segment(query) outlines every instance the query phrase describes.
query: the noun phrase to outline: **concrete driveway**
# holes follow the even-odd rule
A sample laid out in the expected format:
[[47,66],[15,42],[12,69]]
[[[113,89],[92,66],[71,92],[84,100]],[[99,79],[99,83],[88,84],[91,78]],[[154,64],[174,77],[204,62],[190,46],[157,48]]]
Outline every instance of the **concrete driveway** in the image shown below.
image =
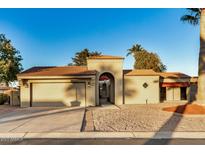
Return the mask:
[[81,130],[82,125],[84,116],[85,109],[83,108],[76,107],[72,108],[67,108],[39,107],[23,108],[19,108],[0,106],[0,133],[11,132],[38,132],[36,133],[43,132],[80,132]]

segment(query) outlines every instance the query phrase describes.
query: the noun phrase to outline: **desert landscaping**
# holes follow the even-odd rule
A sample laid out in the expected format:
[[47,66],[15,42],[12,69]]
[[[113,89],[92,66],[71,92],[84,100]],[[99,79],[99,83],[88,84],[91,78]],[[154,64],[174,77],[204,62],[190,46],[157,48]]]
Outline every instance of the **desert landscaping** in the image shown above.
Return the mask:
[[[85,131],[95,131],[112,132],[117,131],[122,132],[126,131],[127,132],[131,131],[144,132],[149,131],[154,132],[164,131],[168,132],[173,131],[203,131],[205,130],[205,115],[199,114],[192,115],[188,114],[184,114],[175,113],[167,111],[163,111],[163,108],[170,107],[176,107],[179,103],[175,103],[170,103],[153,104],[145,105],[124,105],[109,109],[108,108],[102,109],[98,108],[94,109],[89,109],[86,113],[86,122]],[[185,105],[181,102],[180,105]]]

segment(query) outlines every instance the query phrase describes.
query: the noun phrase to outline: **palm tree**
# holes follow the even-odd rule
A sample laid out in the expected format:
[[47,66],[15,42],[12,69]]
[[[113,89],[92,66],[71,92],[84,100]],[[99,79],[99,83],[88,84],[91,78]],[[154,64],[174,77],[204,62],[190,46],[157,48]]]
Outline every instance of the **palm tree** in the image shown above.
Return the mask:
[[131,47],[133,48],[128,49],[128,52],[126,56],[133,55],[137,52],[140,51],[146,51],[140,44],[136,44]]
[[187,22],[193,25],[198,25],[200,22],[200,49],[199,54],[198,71],[198,83],[197,98],[197,102],[201,103],[205,103],[205,9],[203,8],[189,8],[188,10],[187,8],[188,14],[185,15],[181,17],[181,21],[186,22]]
[[87,64],[87,58],[91,56],[98,56],[102,55],[102,53],[97,51],[91,52],[92,51],[88,51],[90,50],[86,48],[82,50],[83,51],[77,52],[75,53],[75,57],[72,58],[72,62],[67,65],[70,66],[86,66]]

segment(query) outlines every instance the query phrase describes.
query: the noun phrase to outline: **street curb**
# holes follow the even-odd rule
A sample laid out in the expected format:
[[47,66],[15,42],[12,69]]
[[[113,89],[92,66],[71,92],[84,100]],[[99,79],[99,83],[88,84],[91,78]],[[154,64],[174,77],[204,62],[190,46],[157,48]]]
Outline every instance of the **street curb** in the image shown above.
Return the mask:
[[63,133],[65,132],[55,132],[47,133],[43,132],[45,133],[0,133],[0,139],[10,138],[14,138],[31,139],[48,138],[53,139],[51,138],[66,139],[205,139],[205,132],[69,132]]

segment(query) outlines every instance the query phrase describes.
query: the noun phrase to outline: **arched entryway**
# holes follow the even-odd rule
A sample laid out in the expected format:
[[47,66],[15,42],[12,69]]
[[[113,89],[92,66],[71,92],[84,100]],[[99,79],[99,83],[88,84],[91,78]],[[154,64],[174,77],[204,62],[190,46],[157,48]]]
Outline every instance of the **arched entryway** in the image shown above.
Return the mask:
[[114,76],[110,73],[106,72],[106,73],[101,74],[99,78],[99,103],[100,105],[105,104],[114,104],[115,102],[115,85]]

